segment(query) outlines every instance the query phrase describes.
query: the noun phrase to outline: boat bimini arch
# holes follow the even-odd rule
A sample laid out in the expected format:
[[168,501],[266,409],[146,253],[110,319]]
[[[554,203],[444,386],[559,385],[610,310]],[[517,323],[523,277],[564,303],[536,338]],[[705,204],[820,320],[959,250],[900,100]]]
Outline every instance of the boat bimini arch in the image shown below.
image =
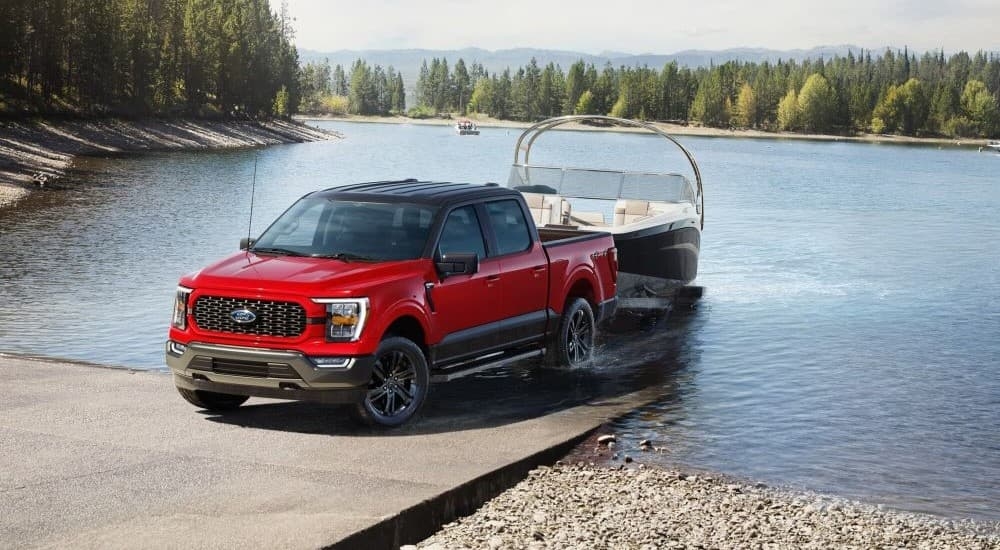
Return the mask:
[[[570,115],[543,120],[525,129],[516,142],[514,158],[507,186],[522,192],[541,235],[565,236],[568,231],[606,231],[614,236],[619,255],[619,296],[661,296],[692,281],[696,277],[701,233],[704,226],[704,196],[701,172],[693,155],[676,139],[654,125],[646,122],[601,115]],[[531,164],[531,155],[541,136],[547,132],[572,123],[611,125],[638,129],[663,138],[675,155],[678,149],[690,165],[692,178],[670,171],[662,172],[581,168]]]
[[[530,165],[531,150],[536,141],[543,133],[569,123],[583,124],[593,122],[644,129],[651,133],[662,137],[678,148],[690,164],[694,177],[694,195],[699,216],[700,229],[704,229],[704,195],[702,178],[699,166],[690,151],[672,136],[652,124],[641,121],[601,115],[568,115],[546,119],[525,129],[516,142],[512,172],[519,171],[524,177],[519,179],[526,185],[530,177],[530,172],[555,168]],[[625,188],[624,180],[627,174],[636,174],[657,175],[670,178],[685,177],[674,173],[651,174],[647,172],[636,172],[574,168],[558,168],[564,172],[595,172],[613,174],[617,172],[623,177],[615,199],[622,198],[621,193],[631,191]],[[602,193],[600,197],[590,198],[605,198],[606,193]]]

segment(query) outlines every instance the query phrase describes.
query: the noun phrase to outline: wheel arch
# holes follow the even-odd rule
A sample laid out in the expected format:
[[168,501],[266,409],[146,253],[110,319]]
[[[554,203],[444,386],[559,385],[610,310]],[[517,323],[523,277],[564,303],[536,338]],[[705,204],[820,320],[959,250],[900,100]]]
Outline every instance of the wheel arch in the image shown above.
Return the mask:
[[403,313],[390,322],[384,331],[380,340],[390,337],[395,336],[406,338],[415,343],[421,350],[426,357],[428,358],[427,331],[422,322],[415,316],[409,313]]
[[596,292],[597,286],[596,278],[593,272],[581,268],[569,278],[566,290],[563,295],[563,299],[560,305],[563,311],[572,299],[580,297],[585,299],[592,307],[596,306],[598,301]]

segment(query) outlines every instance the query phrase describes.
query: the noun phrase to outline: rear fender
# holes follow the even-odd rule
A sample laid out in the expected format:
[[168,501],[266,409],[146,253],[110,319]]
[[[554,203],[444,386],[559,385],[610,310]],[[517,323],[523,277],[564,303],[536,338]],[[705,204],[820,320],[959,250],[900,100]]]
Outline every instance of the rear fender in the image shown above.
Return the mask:
[[582,297],[588,300],[592,305],[596,305],[604,298],[598,294],[601,290],[596,274],[592,267],[588,265],[580,265],[568,274],[563,290],[556,296],[562,297],[558,304],[550,304],[555,311],[561,314],[570,297]]

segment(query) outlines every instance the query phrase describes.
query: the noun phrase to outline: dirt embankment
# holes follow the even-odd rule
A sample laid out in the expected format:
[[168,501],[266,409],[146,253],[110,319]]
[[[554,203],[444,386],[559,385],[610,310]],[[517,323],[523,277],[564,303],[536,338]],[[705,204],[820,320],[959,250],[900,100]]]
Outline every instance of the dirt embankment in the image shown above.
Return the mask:
[[293,121],[212,121],[183,119],[177,120],[129,120],[107,119],[103,120],[44,120],[0,121],[0,208],[10,205],[27,195],[31,190],[63,175],[76,156],[131,152],[236,147],[326,140],[340,137],[336,134]]

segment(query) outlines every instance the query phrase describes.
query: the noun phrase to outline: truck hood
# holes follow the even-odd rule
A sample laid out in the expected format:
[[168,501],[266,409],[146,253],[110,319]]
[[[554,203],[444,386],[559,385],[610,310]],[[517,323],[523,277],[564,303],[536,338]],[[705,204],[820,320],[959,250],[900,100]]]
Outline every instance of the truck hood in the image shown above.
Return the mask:
[[316,296],[321,295],[347,294],[394,279],[423,272],[426,260],[387,261],[378,263],[318,258],[266,255],[259,255],[249,252],[240,252],[212,264],[195,273],[182,278],[181,284],[195,288],[221,288],[229,290],[268,291]]

